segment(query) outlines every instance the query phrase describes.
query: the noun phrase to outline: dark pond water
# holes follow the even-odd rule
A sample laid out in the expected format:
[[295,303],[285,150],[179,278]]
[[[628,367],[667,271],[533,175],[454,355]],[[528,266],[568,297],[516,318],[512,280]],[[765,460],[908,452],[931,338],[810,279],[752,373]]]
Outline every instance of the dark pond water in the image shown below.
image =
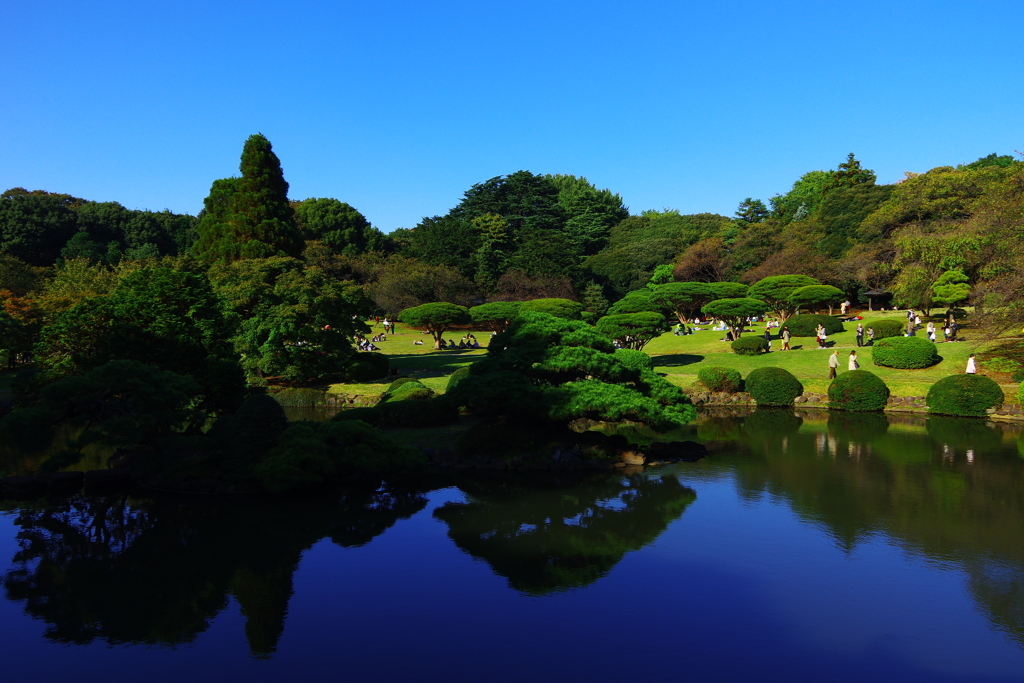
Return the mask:
[[757,413],[750,416],[704,415],[695,430],[702,440],[718,440],[713,456],[701,462],[635,472],[533,478],[469,477],[429,485],[269,503],[238,500],[76,498],[58,503],[7,504],[0,518],[0,663],[4,682],[144,680],[607,681],[643,680],[1024,681],[1024,461],[1018,428],[942,418],[897,421],[883,416]]

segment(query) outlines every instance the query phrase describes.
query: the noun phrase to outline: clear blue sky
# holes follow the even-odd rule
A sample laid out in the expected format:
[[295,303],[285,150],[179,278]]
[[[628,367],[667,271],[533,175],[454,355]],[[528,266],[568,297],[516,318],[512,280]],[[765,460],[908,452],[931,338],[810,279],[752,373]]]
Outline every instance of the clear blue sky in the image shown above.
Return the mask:
[[243,141],[254,131],[265,134],[281,159],[292,198],[336,197],[353,205],[382,230],[414,226],[422,216],[445,213],[473,183],[518,170],[581,175],[622,195],[632,211],[669,207],[688,213],[708,211],[730,215],[745,196],[768,200],[808,170],[834,168],[851,150],[886,183],[940,165],[970,162],[982,155],[1024,150],[1024,2],[975,0],[836,3],[804,0],[691,2],[291,2],[35,1],[6,5],[0,25],[0,58],[5,70],[0,95],[0,189],[22,186],[156,210],[197,213],[214,179],[236,174]]

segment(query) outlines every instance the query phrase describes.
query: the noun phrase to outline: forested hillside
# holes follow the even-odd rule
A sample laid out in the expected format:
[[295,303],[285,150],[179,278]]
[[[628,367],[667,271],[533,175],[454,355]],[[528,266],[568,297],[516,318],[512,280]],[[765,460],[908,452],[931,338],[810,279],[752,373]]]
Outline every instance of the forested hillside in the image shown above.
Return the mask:
[[994,153],[966,165],[939,167],[884,186],[852,153],[832,170],[811,170],[794,181],[789,191],[764,200],[747,197],[731,217],[710,213],[684,215],[671,209],[630,212],[619,195],[574,175],[540,175],[522,170],[474,184],[445,215],[424,217],[418,225],[384,234],[356,209],[338,198],[290,199],[280,164],[268,163],[269,141],[255,135],[236,177],[214,180],[199,216],[128,209],[115,202],[94,202],[54,191],[10,189],[0,197],[0,282],[8,336],[21,339],[5,345],[28,350],[32,334],[11,332],[18,320],[40,325],[80,301],[112,292],[129,272],[145,267],[184,269],[221,282],[242,276],[235,262],[278,258],[278,269],[361,290],[362,306],[387,316],[424,303],[444,301],[462,305],[547,298],[576,300],[596,318],[628,293],[668,281],[753,283],[774,275],[806,275],[864,303],[865,290],[886,292],[880,300],[903,306],[945,305],[933,286],[956,285],[969,301],[1007,324],[1020,318],[1024,270],[1019,242],[1024,228],[1024,162]]

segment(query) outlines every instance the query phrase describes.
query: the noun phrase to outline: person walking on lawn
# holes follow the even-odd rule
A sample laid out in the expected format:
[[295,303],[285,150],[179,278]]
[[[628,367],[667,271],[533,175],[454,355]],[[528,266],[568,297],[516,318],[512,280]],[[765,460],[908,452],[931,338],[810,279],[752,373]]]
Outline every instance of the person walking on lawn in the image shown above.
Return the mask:
[[782,328],[781,336],[783,343],[782,350],[790,350],[790,343],[791,335],[789,331],[788,326]]
[[863,323],[858,323],[856,330],[856,344],[859,348],[863,346],[864,336],[864,328]]
[[835,350],[829,357],[828,366],[829,364],[829,379],[834,379],[837,375],[837,369],[839,365],[838,350]]

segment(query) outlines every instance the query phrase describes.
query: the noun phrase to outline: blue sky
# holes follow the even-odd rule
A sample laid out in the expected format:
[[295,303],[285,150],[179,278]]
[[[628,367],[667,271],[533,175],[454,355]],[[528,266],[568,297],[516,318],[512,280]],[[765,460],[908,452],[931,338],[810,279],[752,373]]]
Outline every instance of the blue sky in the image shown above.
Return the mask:
[[1017,1],[808,2],[725,0],[718,2],[295,2],[52,2],[44,0],[6,6],[0,30],[0,59],[6,68],[0,91],[0,190],[21,185],[147,209],[197,213],[214,179],[236,174],[243,140],[257,130],[271,139],[294,198],[336,197],[353,205],[382,230],[414,226],[422,216],[445,213],[476,182],[518,170],[581,175],[622,195],[633,212],[670,206],[686,213],[709,211],[731,215],[744,197],[770,198],[809,170],[833,168],[851,151],[885,183],[931,168],[1024,149],[1024,43],[1020,40],[1024,3]]

